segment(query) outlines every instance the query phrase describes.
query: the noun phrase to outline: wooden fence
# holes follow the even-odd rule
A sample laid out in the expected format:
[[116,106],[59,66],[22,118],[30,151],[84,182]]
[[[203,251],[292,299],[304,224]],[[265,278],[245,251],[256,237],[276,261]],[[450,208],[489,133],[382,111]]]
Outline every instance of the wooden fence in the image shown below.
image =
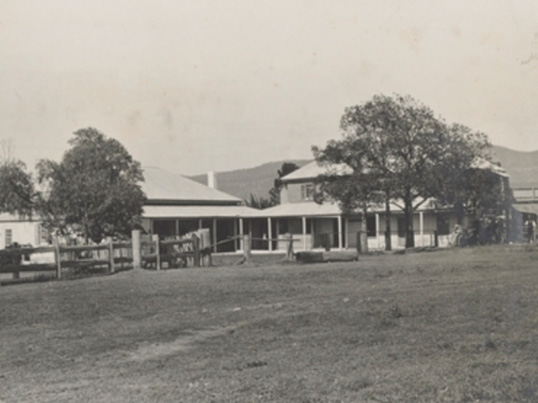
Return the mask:
[[12,273],[12,279],[0,281],[0,284],[16,283],[30,280],[21,278],[20,273],[39,273],[41,277],[51,272],[53,278],[60,279],[64,276],[64,269],[70,269],[76,273],[100,270],[110,273],[131,268],[147,268],[154,267],[158,270],[165,268],[211,265],[211,250],[209,231],[198,231],[180,239],[168,239],[160,240],[157,235],[150,237],[141,235],[139,231],[133,231],[131,241],[121,242],[113,242],[111,238],[107,238],[106,243],[95,245],[61,245],[56,242],[53,246],[35,247],[26,247],[0,250],[0,274]]
[[95,245],[61,245],[56,242],[54,246],[26,247],[0,250],[0,273],[12,273],[12,281],[3,280],[1,284],[23,282],[19,274],[25,272],[42,273],[52,273],[56,279],[61,279],[65,268],[77,271],[89,271],[93,269],[103,269],[111,273],[132,266],[132,242],[113,242],[110,237],[106,243]]
[[166,266],[168,268],[174,268],[185,267],[189,265],[199,268],[201,264],[200,255],[199,239],[197,235],[193,234],[190,238],[160,240],[158,235],[154,235],[151,240],[141,241],[141,261],[142,267],[147,268],[154,267],[157,271]]

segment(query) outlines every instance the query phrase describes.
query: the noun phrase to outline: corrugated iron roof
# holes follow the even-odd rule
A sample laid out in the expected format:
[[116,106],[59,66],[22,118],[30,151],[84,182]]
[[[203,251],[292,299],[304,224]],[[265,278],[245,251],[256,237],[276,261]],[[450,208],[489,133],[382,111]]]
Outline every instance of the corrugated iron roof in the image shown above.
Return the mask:
[[339,174],[351,174],[352,172],[350,167],[344,164],[333,165],[329,168],[324,166],[319,166],[317,162],[314,160],[300,168],[281,178],[283,182],[297,181],[300,180],[313,179],[322,174],[332,173],[335,172]]
[[[313,201],[306,201],[304,202],[283,204],[262,210],[256,210],[252,211],[250,217],[295,217],[332,216],[336,216],[342,214],[341,210],[337,204],[332,202],[324,202],[323,204],[319,204]],[[370,206],[367,212],[374,213],[385,213],[385,208],[384,204]],[[414,211],[418,212],[430,210],[434,207],[427,201]],[[390,203],[391,212],[396,213],[401,213],[402,211],[401,207],[394,203]]]
[[16,214],[4,213],[0,213],[0,222],[19,222],[40,221],[40,217],[38,214],[34,214],[30,217],[26,216],[21,216]]
[[144,167],[143,172],[145,180],[142,184],[142,188],[149,200],[192,201],[223,202],[242,202],[239,198],[201,184],[178,174],[174,174],[155,167]]
[[250,207],[237,205],[225,205],[221,206],[144,206],[143,218],[148,218],[209,218],[231,218],[250,217],[258,211]]
[[[329,168],[324,166],[319,166],[317,162],[314,160],[309,163],[287,175],[280,179],[284,182],[298,181],[305,180],[310,180],[315,178],[319,175],[328,173],[329,172],[335,172],[342,175],[353,173],[351,169],[347,164],[337,164],[333,165]],[[472,164],[473,168],[488,170],[500,176],[509,177],[509,176],[505,169],[485,159],[477,158]]]
[[318,204],[314,202],[303,202],[301,203],[286,203],[262,210],[256,210],[252,215],[259,217],[288,217],[317,216],[336,216],[342,214],[337,204],[331,203]]
[[509,175],[505,169],[498,165],[487,160],[481,158],[477,158],[472,164],[472,167],[477,169],[486,170],[503,177],[509,177]]
[[511,205],[517,210],[523,213],[537,214],[538,216],[538,203],[524,203],[520,204],[515,204]]

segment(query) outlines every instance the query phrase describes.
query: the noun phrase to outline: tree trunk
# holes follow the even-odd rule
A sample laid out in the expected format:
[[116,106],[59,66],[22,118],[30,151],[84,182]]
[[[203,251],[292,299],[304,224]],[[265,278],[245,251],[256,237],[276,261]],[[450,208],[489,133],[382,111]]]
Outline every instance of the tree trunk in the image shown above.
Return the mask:
[[415,245],[414,240],[413,217],[413,209],[411,200],[404,200],[404,216],[406,231],[406,241],[405,248],[413,248]]
[[390,194],[387,190],[385,193],[385,249],[386,251],[390,251],[392,250],[391,239],[391,222],[390,199]]
[[89,226],[85,217],[84,219],[83,226],[84,230],[84,234],[85,244],[88,245],[89,243]]
[[368,253],[368,244],[367,223],[367,207],[364,207],[363,210],[361,225],[361,230],[359,238],[360,246],[362,253],[364,254]]

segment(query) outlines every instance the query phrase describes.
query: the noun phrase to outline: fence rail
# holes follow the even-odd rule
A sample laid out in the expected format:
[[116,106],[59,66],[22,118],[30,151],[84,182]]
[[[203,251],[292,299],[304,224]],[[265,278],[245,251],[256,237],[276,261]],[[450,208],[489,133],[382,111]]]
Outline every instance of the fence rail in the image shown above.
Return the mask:
[[[98,268],[107,270],[111,273],[115,272],[117,268],[123,269],[125,264],[132,264],[132,242],[113,242],[110,237],[106,243],[97,245],[61,245],[57,243],[52,246],[26,247],[0,250],[0,274],[12,273],[12,280],[2,280],[0,284],[21,282],[20,273],[26,273],[55,272],[55,279],[62,279],[64,269],[87,270]],[[40,260],[49,260],[46,262],[34,261],[33,256]]]

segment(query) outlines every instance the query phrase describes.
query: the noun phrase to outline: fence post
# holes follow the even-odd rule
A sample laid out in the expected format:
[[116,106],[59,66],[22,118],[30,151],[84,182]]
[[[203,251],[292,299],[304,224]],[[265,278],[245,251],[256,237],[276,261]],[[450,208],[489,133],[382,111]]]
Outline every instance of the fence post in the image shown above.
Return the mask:
[[161,270],[160,248],[159,234],[154,234],[153,236],[152,234],[152,239],[155,243],[155,247],[156,261],[155,259],[156,270]]
[[360,254],[362,253],[362,242],[361,231],[358,231],[356,234],[356,245],[357,253]]
[[113,240],[112,237],[107,237],[109,261],[109,273],[115,273],[114,258]]
[[245,263],[250,263],[251,261],[251,247],[252,247],[250,235],[248,234],[244,234],[243,237],[243,247],[244,259]]
[[[18,260],[16,265],[20,266],[22,262],[23,256],[22,254],[19,255],[13,255],[12,262],[13,263],[15,263],[15,260]],[[12,278],[15,279],[20,279],[20,273],[18,270],[14,270],[12,273]],[[18,256],[18,259],[17,258]]]
[[194,255],[193,261],[194,267],[200,267],[200,241],[196,234],[192,234],[192,238]]
[[56,237],[54,241],[55,253],[55,257],[57,268],[57,278],[59,281],[62,277],[61,258],[59,241]]
[[[20,279],[20,271],[16,270],[12,272],[12,278],[15,279]],[[19,261],[18,260],[18,265],[20,265],[23,257],[22,253],[21,255],[18,255]],[[16,258],[16,257],[12,259],[15,260]]]
[[133,265],[133,269],[141,269],[141,251],[140,234],[140,230],[133,230],[132,233],[132,253]]

